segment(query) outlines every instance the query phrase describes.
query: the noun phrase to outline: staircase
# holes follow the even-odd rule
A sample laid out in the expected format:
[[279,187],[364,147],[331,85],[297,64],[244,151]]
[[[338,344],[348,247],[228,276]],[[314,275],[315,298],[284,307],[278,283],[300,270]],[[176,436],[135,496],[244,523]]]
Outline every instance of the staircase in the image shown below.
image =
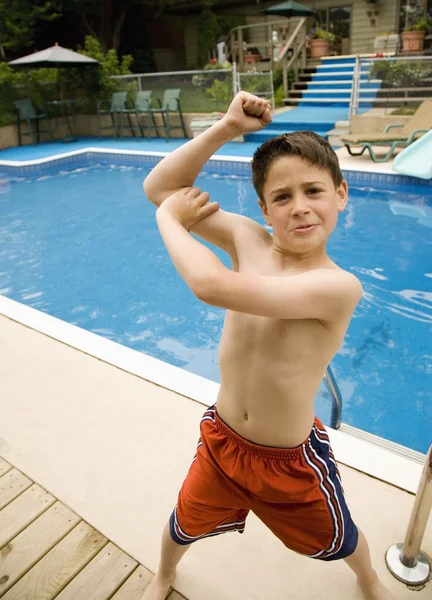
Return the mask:
[[[322,59],[320,63],[314,66],[310,64],[299,73],[299,81],[294,82],[293,88],[289,93],[289,97],[284,99],[284,104],[289,105],[312,106],[316,108],[322,106],[340,107],[348,110],[351,98],[355,64],[355,57],[330,57]],[[380,89],[381,80],[369,80],[369,69],[370,63],[363,63],[361,75],[361,99],[373,101]]]
[[[262,131],[245,137],[246,141],[260,143],[272,137],[285,133],[302,130],[311,130],[327,139],[329,131],[333,130],[337,121],[348,120],[355,63],[355,57],[330,57],[321,59],[313,64],[311,60],[308,66],[300,71],[299,80],[294,83],[288,98],[284,98],[285,105],[296,105],[293,109],[273,117],[273,122]],[[369,70],[363,70],[361,74],[362,86],[361,96],[363,100],[373,100],[380,88],[380,80],[374,80],[368,81]],[[368,103],[361,103],[361,111],[367,110],[372,106]]]

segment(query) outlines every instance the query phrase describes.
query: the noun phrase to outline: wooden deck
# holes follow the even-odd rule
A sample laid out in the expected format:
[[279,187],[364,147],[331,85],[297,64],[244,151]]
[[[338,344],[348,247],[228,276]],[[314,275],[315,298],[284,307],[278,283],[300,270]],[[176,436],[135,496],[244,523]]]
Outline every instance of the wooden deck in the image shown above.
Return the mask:
[[[133,559],[54,497],[0,457],[0,597],[4,600],[82,600],[137,600],[153,578],[152,573]],[[173,590],[167,600],[187,600]]]

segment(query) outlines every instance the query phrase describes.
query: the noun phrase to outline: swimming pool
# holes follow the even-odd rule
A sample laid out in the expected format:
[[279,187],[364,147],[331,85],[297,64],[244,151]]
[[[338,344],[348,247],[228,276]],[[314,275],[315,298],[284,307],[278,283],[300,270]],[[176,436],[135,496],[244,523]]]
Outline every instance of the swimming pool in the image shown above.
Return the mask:
[[[143,167],[93,166],[59,174],[13,182],[0,193],[0,293],[108,338],[218,382],[217,349],[225,311],[202,304],[192,294],[172,267],[155,225],[154,208],[142,195],[142,181],[147,171]],[[432,354],[429,341],[432,321],[432,268],[430,261],[432,216],[431,207],[431,188],[373,189],[363,184],[351,187],[350,203],[329,243],[329,254],[343,267],[355,273],[364,284],[365,294],[356,312],[345,341],[332,366],[344,400],[342,421],[426,453],[432,427],[432,396],[431,392]],[[263,223],[249,177],[208,174],[200,177],[198,183],[228,210],[245,214]],[[317,398],[317,412],[328,423],[329,401],[322,390]],[[230,263],[221,251],[216,251],[226,265]]]

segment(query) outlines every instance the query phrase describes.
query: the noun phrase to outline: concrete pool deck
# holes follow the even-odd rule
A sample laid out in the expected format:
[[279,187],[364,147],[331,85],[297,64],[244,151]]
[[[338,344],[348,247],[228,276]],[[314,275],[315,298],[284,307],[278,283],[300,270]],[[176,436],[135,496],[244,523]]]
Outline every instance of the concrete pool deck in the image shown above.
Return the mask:
[[[176,501],[177,493],[195,452],[200,418],[205,409],[205,405],[121,369],[4,316],[0,316],[0,343],[4,350],[0,364],[2,391],[0,398],[0,456],[41,486],[134,559],[153,571],[157,567],[161,531]],[[343,562],[325,563],[308,559],[286,550],[255,516],[250,515],[245,535],[230,534],[202,541],[191,548],[179,567],[175,589],[190,600],[283,600],[291,596],[299,600],[357,600],[361,598],[353,577]],[[414,498],[412,494],[342,464],[341,469],[345,490],[353,516],[368,538],[374,562],[383,580],[399,600],[414,598],[414,592],[394,579],[388,572],[384,563],[385,552],[390,545],[403,540]],[[432,523],[429,523],[422,549],[432,556]],[[431,582],[415,593],[417,599],[430,598]],[[417,478],[421,465],[399,457]],[[335,450],[340,462],[344,463],[342,453]]]

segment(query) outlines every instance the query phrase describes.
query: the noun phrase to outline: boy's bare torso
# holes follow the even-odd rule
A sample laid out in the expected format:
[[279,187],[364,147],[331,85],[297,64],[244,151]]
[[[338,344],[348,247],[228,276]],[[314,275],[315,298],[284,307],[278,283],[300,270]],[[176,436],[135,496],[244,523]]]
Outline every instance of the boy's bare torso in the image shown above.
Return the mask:
[[[218,412],[222,419],[240,435],[258,444],[281,447],[294,447],[302,443],[310,433],[314,416],[314,400],[325,371],[342,342],[352,314],[341,315],[340,322],[329,324],[313,319],[274,319],[227,311],[219,351],[219,364],[221,376],[221,385],[217,403]],[[256,225],[236,243],[236,256],[233,260],[233,270],[253,274],[290,277],[290,270],[280,268],[274,258],[272,236],[262,227]],[[328,262],[317,267],[340,269],[328,258]],[[297,274],[301,271],[296,268],[291,274]]]

